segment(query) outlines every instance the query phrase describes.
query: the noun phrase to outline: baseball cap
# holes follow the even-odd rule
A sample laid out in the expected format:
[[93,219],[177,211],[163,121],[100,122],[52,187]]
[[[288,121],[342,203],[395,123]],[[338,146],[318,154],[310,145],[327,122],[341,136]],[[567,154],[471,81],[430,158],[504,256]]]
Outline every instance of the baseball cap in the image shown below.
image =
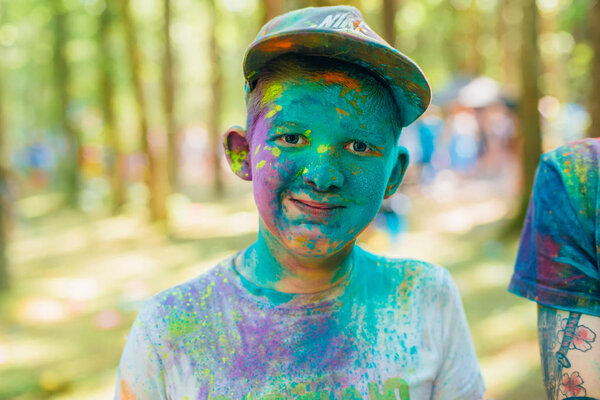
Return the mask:
[[274,18],[264,25],[253,42],[247,48],[243,64],[244,75],[247,85],[251,87],[266,64],[279,56],[289,53],[295,53],[308,56],[317,56],[334,58],[357,65],[367,70],[379,78],[390,88],[400,111],[402,126],[407,126],[419,117],[427,108],[431,99],[431,89],[421,69],[408,57],[394,48],[372,30],[364,21],[361,14],[356,8],[349,6],[332,6],[330,7],[311,7],[292,11]]

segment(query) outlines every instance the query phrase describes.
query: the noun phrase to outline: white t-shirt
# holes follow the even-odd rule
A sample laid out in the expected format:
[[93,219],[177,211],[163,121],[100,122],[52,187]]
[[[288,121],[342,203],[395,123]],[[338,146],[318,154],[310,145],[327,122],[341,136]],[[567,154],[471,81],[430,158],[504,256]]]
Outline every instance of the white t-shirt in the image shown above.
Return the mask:
[[232,257],[199,277],[159,294],[144,304],[128,338],[121,360],[115,399],[288,399],[444,399],[483,399],[484,386],[458,292],[446,269],[416,260],[382,258],[356,248],[350,275],[343,282],[323,292],[307,295],[293,295],[263,289],[249,282],[236,272]]

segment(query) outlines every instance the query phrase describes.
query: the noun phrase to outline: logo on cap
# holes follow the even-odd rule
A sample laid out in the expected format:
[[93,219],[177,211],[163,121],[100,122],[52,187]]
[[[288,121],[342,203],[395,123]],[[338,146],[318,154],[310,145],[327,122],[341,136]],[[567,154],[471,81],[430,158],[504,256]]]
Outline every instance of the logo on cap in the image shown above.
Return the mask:
[[344,13],[328,14],[321,22],[317,28],[325,28],[345,31],[355,33],[360,33],[366,36],[369,28],[360,17],[350,12],[342,12]]

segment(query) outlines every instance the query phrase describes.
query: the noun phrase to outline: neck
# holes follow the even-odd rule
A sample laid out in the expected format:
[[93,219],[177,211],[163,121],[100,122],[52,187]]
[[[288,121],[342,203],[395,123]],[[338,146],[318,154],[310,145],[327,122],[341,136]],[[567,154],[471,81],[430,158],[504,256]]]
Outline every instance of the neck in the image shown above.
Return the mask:
[[351,269],[354,246],[354,241],[334,254],[319,258],[298,256],[285,247],[261,224],[257,241],[246,250],[241,261],[237,267],[239,273],[252,283],[260,287],[276,290],[285,293],[303,294],[320,292],[335,285],[347,277]]

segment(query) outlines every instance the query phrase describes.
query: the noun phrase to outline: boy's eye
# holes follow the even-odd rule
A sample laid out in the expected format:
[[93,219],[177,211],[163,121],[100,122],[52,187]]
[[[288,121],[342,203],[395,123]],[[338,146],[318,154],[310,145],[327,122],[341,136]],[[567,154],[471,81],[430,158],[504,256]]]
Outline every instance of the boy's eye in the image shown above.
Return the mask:
[[383,154],[378,150],[359,140],[352,140],[346,144],[344,148],[352,153],[361,155],[366,156],[378,156],[379,158]]
[[298,143],[300,138],[299,135],[295,134],[288,134],[283,137],[283,138],[286,143],[291,144],[296,144]]
[[362,153],[368,150],[368,146],[363,142],[358,141],[354,141],[353,143],[352,141],[352,149],[356,152]]
[[277,143],[283,146],[293,147],[296,146],[300,146],[308,143],[308,140],[306,138],[299,134],[284,134],[280,136],[276,139]]

